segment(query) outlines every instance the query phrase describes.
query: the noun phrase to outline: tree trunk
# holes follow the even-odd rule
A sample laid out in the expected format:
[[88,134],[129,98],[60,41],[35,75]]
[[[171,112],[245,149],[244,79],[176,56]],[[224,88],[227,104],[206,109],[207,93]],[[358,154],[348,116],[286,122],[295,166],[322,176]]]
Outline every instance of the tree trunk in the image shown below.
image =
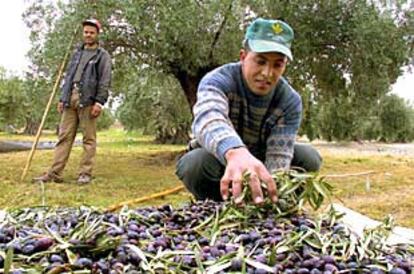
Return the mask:
[[170,127],[171,126],[166,127],[161,125],[158,125],[156,132],[155,141],[156,143],[167,144],[186,144],[189,140],[189,136],[188,134],[190,130],[190,124],[179,124],[181,125],[177,125]]
[[[183,90],[186,97],[191,114],[193,115],[192,109],[196,101],[196,96],[197,90],[199,83],[202,78],[206,73],[214,68],[214,66],[209,67],[201,68],[195,74],[191,74],[187,71],[179,70],[173,73],[175,77],[179,82]],[[189,138],[190,125],[183,125],[175,127],[173,131],[162,129],[156,130],[158,133],[156,137],[156,142],[161,143],[179,144],[183,144],[188,142]]]
[[192,110],[192,108],[196,102],[196,96],[198,85],[204,75],[211,70],[217,66],[207,66],[209,67],[200,68],[195,75],[191,74],[190,75],[188,71],[183,71],[181,70],[176,73],[175,72],[175,76],[178,80],[185,94],[188,103],[191,110]]
[[40,123],[39,121],[35,121],[27,118],[25,127],[23,133],[24,134],[30,135],[34,135],[36,134],[38,129],[40,125]]
[[189,75],[186,71],[182,71],[178,73],[177,77],[186,97],[190,110],[193,107],[196,101],[196,96],[197,88],[198,84],[201,79],[197,78],[197,76],[193,76]]

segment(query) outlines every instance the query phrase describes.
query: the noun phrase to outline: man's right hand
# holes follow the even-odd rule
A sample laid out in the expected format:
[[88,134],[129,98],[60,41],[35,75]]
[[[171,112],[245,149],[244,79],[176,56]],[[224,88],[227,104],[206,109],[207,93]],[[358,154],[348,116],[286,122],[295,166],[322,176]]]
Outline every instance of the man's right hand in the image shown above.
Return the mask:
[[63,112],[64,106],[63,102],[58,102],[57,109],[57,110],[61,115]]
[[225,156],[227,163],[224,175],[220,182],[220,189],[223,199],[226,200],[229,196],[229,187],[232,186],[232,194],[237,204],[242,203],[241,195],[243,186],[242,182],[244,173],[247,172],[250,174],[249,179],[249,185],[251,189],[252,197],[255,204],[259,204],[263,203],[263,194],[261,186],[261,180],[267,184],[268,194],[273,202],[277,202],[277,192],[276,185],[270,173],[261,161],[256,158],[244,147],[239,148],[231,149],[226,152]]

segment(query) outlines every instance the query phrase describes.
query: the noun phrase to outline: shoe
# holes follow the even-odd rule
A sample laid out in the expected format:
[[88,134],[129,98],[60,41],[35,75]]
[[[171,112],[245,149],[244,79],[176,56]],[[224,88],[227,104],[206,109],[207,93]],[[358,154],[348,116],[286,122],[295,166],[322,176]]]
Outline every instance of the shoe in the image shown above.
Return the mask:
[[52,182],[59,183],[63,183],[63,179],[55,175],[48,173],[44,173],[42,176],[36,177],[32,179],[32,182],[37,183],[45,183]]
[[90,183],[92,178],[91,177],[90,175],[86,174],[80,174],[80,175],[77,181],[79,185],[80,184],[86,184]]

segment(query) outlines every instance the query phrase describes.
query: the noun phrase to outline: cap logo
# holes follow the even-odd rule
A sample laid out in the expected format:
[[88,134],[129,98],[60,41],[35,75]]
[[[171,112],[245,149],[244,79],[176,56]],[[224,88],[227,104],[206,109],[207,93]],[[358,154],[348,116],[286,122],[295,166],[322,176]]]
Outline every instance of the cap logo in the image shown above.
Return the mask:
[[279,23],[274,23],[276,24],[273,24],[272,28],[275,33],[278,34],[282,33],[283,32],[283,28],[281,27]]

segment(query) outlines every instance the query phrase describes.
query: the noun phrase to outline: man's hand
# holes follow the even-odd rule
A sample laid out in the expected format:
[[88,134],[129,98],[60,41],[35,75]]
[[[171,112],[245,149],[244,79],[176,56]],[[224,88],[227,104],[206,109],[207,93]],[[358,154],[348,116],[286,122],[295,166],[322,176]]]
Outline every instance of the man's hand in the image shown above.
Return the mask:
[[91,111],[91,115],[93,118],[97,118],[100,114],[102,110],[102,106],[98,103],[96,103],[92,106]]
[[57,109],[58,113],[62,114],[63,112],[64,106],[63,102],[58,102]]
[[241,196],[243,186],[242,181],[244,172],[248,172],[250,175],[249,185],[251,189],[252,197],[253,201],[257,204],[263,203],[263,194],[260,181],[267,183],[268,194],[273,202],[277,202],[277,194],[276,185],[271,175],[263,163],[254,157],[245,147],[239,148],[231,149],[225,153],[225,157],[227,161],[227,164],[224,175],[220,182],[220,189],[223,199],[226,200],[229,196],[229,187],[231,184],[232,190],[232,194],[238,204],[242,203]]

